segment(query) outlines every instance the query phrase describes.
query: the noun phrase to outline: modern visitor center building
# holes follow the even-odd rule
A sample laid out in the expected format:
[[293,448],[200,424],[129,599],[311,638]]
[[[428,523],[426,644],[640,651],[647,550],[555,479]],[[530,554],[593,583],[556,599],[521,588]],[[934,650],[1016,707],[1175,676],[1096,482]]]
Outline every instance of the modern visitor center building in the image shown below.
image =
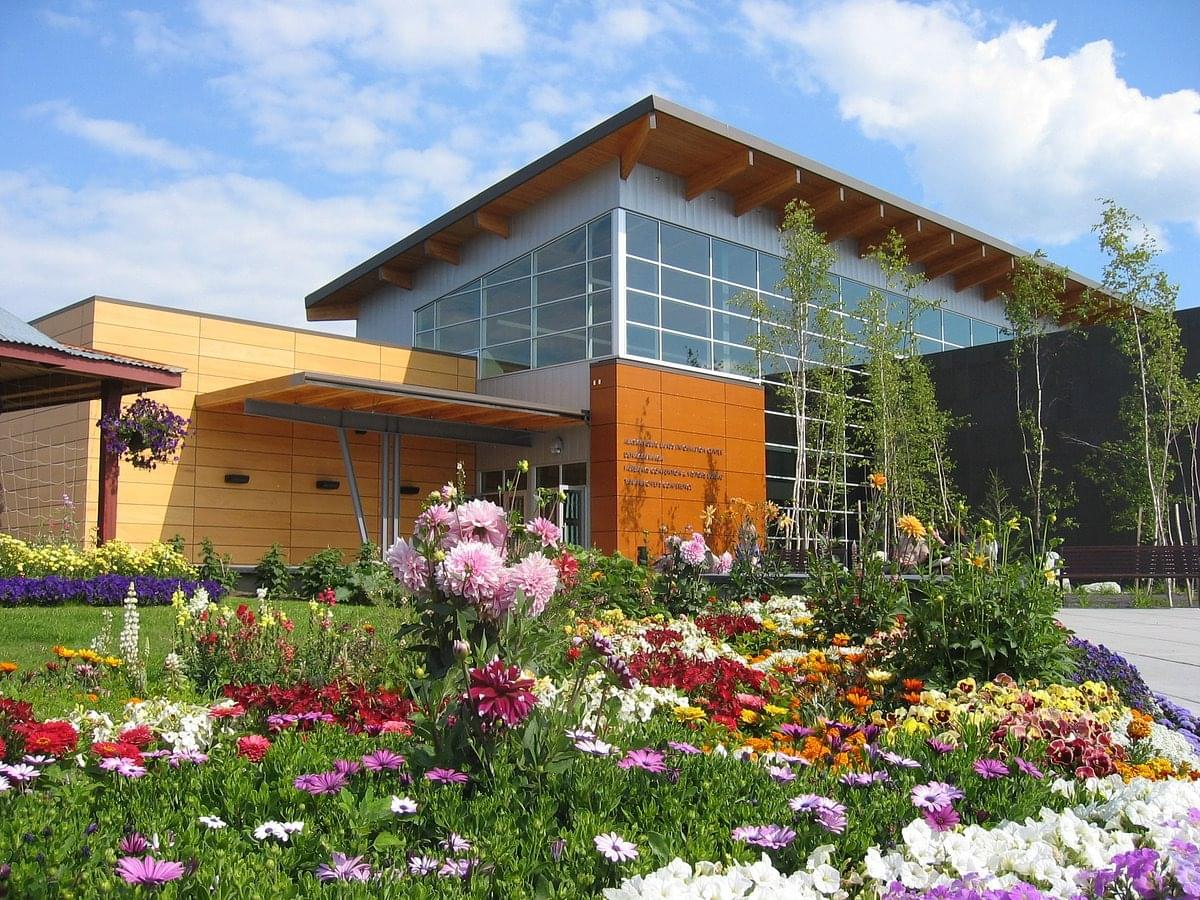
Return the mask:
[[[94,297],[45,316],[33,324],[61,343],[181,369],[180,384],[153,395],[193,421],[179,464],[122,472],[114,535],[138,544],[179,534],[192,550],[207,536],[239,563],[253,562],[273,542],[282,543],[293,563],[326,545],[351,549],[364,539],[386,544],[407,532],[425,494],[451,478],[462,461],[469,489],[491,496],[513,480],[531,511],[539,488],[562,489],[567,497],[558,510],[571,541],[631,555],[644,543],[657,550],[659,529],[699,529],[709,506],[724,508],[731,499],[791,501],[796,432],[749,343],[756,326],[744,302],[748,293],[775,294],[781,278],[781,217],[788,201],[804,200],[838,253],[833,273],[848,326],[868,289],[884,287],[883,273],[865,254],[894,227],[928,280],[920,289],[941,306],[916,320],[923,353],[1004,340],[1003,293],[1021,250],[829,168],[654,96],[648,97],[551,152],[315,291],[305,299],[308,320],[356,320],[354,339]],[[0,417],[6,530],[17,533],[45,526],[66,492],[81,522],[93,522],[100,495],[98,404],[94,400]],[[1065,302],[1069,310],[1095,283],[1071,273]]]

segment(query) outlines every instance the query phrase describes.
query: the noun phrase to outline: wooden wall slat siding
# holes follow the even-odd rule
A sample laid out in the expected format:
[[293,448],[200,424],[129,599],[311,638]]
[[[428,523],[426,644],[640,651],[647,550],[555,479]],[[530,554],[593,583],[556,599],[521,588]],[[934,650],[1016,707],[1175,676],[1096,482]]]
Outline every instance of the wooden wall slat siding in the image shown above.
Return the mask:
[[[605,362],[591,367],[591,522],[593,543],[605,551],[619,550],[629,557],[648,539],[652,552],[659,552],[659,527],[665,525],[670,531],[701,530],[704,506],[711,504],[724,513],[732,496],[754,503],[765,499],[765,471],[763,391],[761,387],[630,363]],[[693,445],[720,451],[720,455],[664,451],[661,465],[722,473],[719,480],[682,479],[692,484],[692,491],[626,485],[628,438]],[[717,532],[710,542],[724,550],[732,535]]]
[[[192,312],[164,310],[97,298],[41,320],[38,327],[61,340],[187,369],[179,388],[152,395],[193,420],[179,463],[148,471],[121,467],[117,536],[138,546],[182,534],[193,557],[200,539],[208,537],[237,563],[254,563],[272,542],[279,542],[294,563],[329,545],[353,554],[358,548],[357,530],[335,431],[321,427],[194,407],[196,395],[304,370],[463,391],[475,390],[474,360],[265,325],[225,320]],[[75,489],[78,521],[90,532],[97,497],[98,403],[94,401],[0,417],[0,448],[6,434],[59,436],[73,433],[86,443],[81,482]],[[471,484],[474,480],[474,445],[405,436],[402,440],[402,484],[415,484],[421,493],[402,498],[401,530],[409,530],[424,497],[454,475],[456,462],[463,461]],[[379,436],[348,434],[370,537],[379,539]],[[225,484],[227,472],[250,475],[247,485]],[[336,491],[316,488],[319,478],[339,481]]]

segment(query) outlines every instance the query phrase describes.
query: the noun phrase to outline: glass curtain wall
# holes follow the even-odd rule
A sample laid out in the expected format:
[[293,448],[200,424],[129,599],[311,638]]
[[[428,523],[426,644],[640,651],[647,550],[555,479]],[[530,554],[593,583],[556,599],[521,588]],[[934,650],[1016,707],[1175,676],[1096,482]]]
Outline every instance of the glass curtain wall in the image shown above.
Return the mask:
[[612,354],[612,214],[608,213],[498,268],[414,311],[414,346],[477,356],[479,375],[484,378]]
[[[778,287],[783,277],[780,257],[625,210],[625,355],[779,383],[785,365],[765,357],[760,365],[749,345],[749,336],[757,332],[757,324],[749,315],[749,300],[756,295],[769,302],[786,302]],[[766,390],[766,453],[767,497],[785,506],[792,502],[797,450],[794,420],[775,390]],[[925,354],[1008,339],[1000,327],[942,307],[920,314],[915,323],[919,350]],[[850,337],[862,333],[862,321],[855,315],[872,287],[849,278],[832,275],[841,315]],[[853,493],[848,482],[858,480],[859,457],[851,453],[841,461],[843,516],[852,517]],[[891,319],[902,322],[907,316],[907,297],[885,290]],[[865,348],[851,343],[851,358],[861,358]]]

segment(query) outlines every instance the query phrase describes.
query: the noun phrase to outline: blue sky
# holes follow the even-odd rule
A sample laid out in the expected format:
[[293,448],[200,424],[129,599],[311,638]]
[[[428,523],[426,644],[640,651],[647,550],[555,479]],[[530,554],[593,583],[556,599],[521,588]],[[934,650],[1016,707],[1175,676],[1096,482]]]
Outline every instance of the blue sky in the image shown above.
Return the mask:
[[1164,249],[1161,264],[1181,286],[1180,306],[1200,305],[1200,67],[1193,45],[1200,32],[1200,3],[1023,2],[922,4],[887,0],[693,2],[665,0],[541,4],[516,0],[294,0],[181,0],[171,3],[7,0],[0,10],[0,305],[30,318],[94,293],[301,325],[304,295],[468,196],[649,92],[660,94],[849,173],[1098,278],[1102,264],[1089,228],[1098,216],[1097,197],[1112,197],[1140,215]]

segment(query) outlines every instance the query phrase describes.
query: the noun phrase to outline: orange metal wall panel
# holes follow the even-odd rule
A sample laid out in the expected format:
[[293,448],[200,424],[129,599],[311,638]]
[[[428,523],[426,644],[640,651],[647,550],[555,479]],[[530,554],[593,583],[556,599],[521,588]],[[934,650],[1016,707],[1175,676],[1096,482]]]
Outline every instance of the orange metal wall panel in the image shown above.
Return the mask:
[[[720,514],[726,511],[733,496],[756,504],[765,500],[765,470],[763,390],[758,386],[613,360],[595,365],[591,368],[591,530],[593,543],[605,551],[634,555],[639,545],[647,544],[652,555],[660,552],[663,534],[703,530],[705,507],[712,506]],[[725,524],[710,535],[710,546],[719,551],[728,548],[732,538]]]

